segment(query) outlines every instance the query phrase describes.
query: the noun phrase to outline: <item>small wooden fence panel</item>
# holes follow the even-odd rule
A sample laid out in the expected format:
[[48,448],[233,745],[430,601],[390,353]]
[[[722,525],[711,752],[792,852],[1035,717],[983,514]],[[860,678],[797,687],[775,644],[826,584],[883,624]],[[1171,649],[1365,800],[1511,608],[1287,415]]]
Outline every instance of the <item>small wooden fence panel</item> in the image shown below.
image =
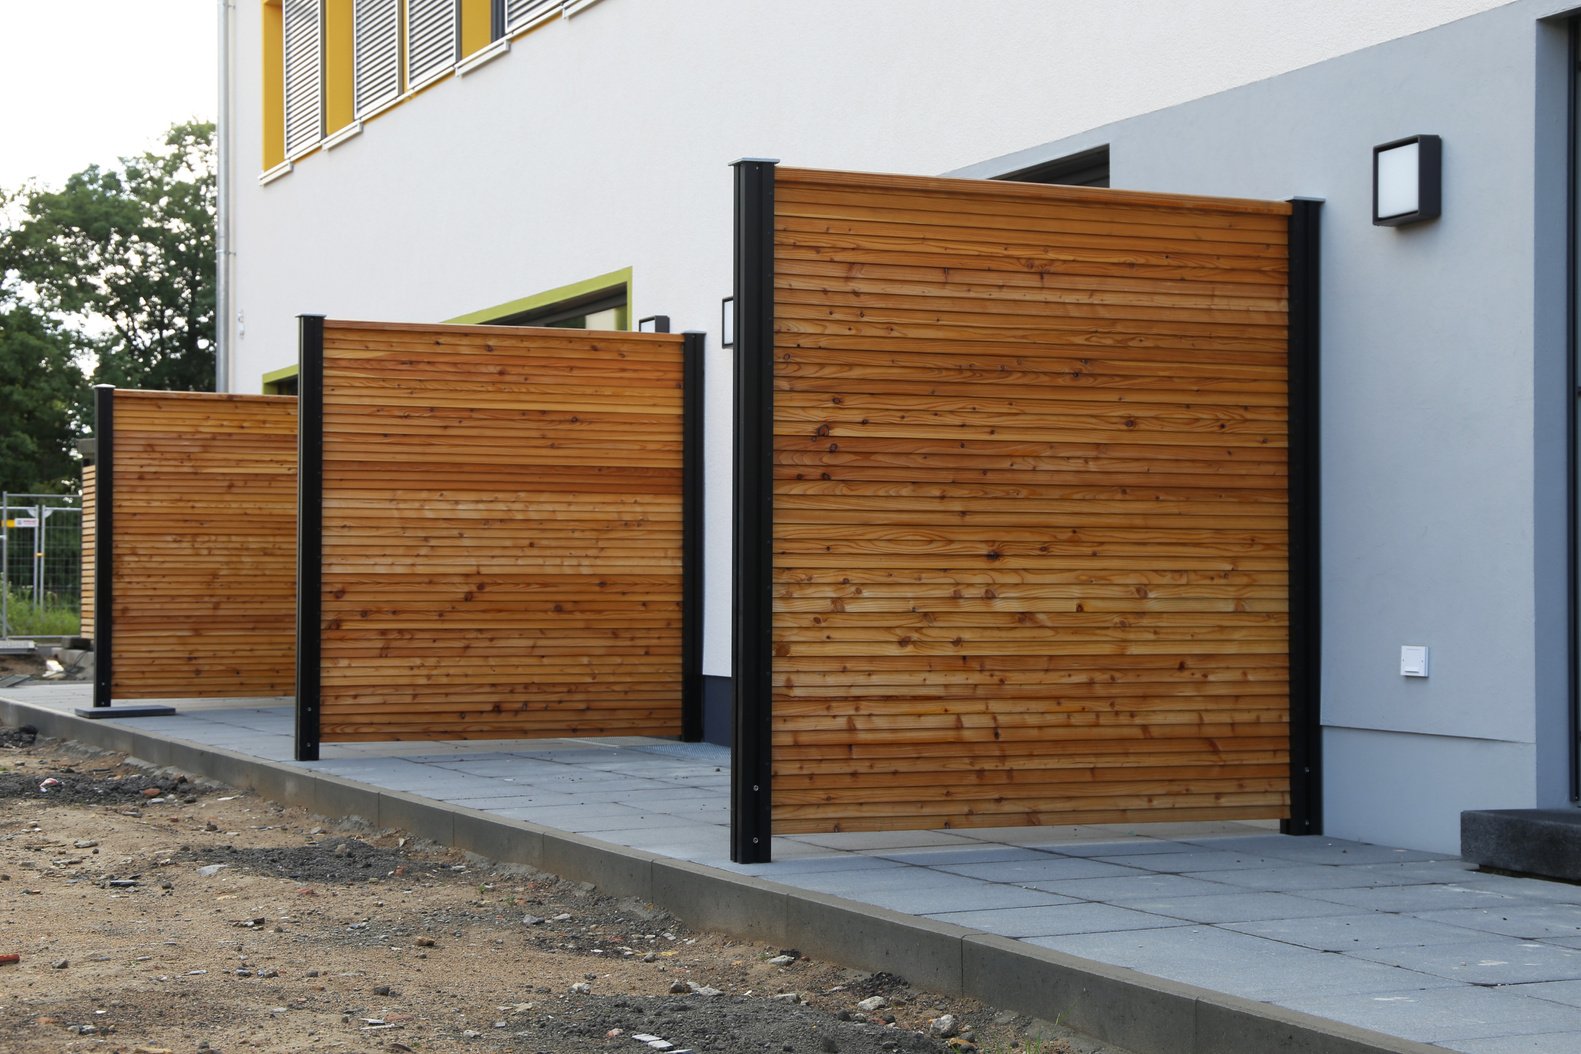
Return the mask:
[[81,497],[82,516],[81,547],[80,636],[92,640],[94,633],[95,552],[96,474],[93,464],[84,464]]
[[1074,188],[778,169],[773,186],[772,826],[778,832],[1287,817],[1290,803],[1287,446],[1287,205]]
[[[111,427],[100,432],[96,484],[109,475],[111,527],[94,531],[95,582],[108,564],[111,605],[97,609],[96,645],[109,645],[96,661],[110,669],[107,686],[110,699],[140,699],[290,695],[294,685],[297,464],[297,406],[293,397],[115,390]],[[102,506],[95,505],[96,523],[102,528]]]
[[[322,451],[318,737],[324,741],[681,734],[683,693],[683,339],[680,335],[322,321]],[[310,727],[297,752],[315,750]]]

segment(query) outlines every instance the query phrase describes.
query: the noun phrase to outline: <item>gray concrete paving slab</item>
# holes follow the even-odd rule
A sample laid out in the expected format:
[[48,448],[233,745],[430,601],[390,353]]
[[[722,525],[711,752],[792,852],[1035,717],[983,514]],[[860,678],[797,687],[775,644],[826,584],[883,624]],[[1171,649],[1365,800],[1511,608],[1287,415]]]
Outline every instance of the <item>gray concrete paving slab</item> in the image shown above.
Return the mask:
[[1483,1039],[1445,1041],[1445,1048],[1466,1054],[1556,1054],[1581,1051],[1581,1031],[1505,1036]]
[[633,829],[643,827],[647,812],[616,803],[587,803],[578,805],[545,807],[529,806],[513,807],[499,810],[500,815],[516,819],[521,819],[581,834],[610,830]]
[[1054,843],[1041,845],[1044,850],[1062,855],[1089,858],[1121,858],[1129,856],[1157,854],[1175,854],[1191,851],[1191,847],[1181,842],[1141,837],[1134,837],[1123,841],[1099,840],[1086,842]]
[[1093,830],[1109,830],[1119,834],[1128,834],[1182,841],[1204,842],[1222,838],[1243,838],[1259,833],[1278,834],[1281,826],[1279,820],[1253,820],[1249,821],[1223,821],[1181,822],[1161,821],[1137,824],[1092,825]]
[[1152,974],[1261,1001],[1287,1002],[1292,996],[1322,992],[1337,995],[1425,986],[1445,986],[1445,979],[1415,973],[1404,968],[1302,948],[1214,927],[1182,926],[1168,929],[1120,931],[1030,938],[1028,942],[1072,954],[1125,965]]
[[499,762],[513,762],[518,760],[515,754],[507,750],[493,749],[485,749],[476,753],[454,751],[440,754],[415,756],[411,759],[444,767],[452,767],[480,770]]
[[1520,877],[1491,874],[1475,873],[1470,875],[1460,884],[1483,891],[1513,896],[1524,901],[1545,901],[1559,903],[1581,904],[1581,885],[1530,877]]
[[582,803],[577,796],[529,790],[524,788],[521,792],[484,794],[479,796],[457,795],[444,799],[455,804],[482,810],[516,809],[529,807],[540,808],[577,805]]
[[954,832],[923,831],[838,832],[826,834],[791,835],[791,840],[849,852],[876,851],[923,847],[929,848],[980,844],[975,840]]
[[[793,854],[791,845],[781,846],[777,839],[773,849],[775,860],[773,866],[743,864],[730,866],[742,873],[765,878],[771,877],[776,881],[787,881],[801,876],[854,870],[887,869],[893,870],[903,866],[898,862],[877,857],[836,853],[820,847],[802,847],[800,854]],[[727,862],[720,861],[718,867]]]
[[668,825],[657,822],[638,828],[603,830],[597,832],[600,836],[631,847],[685,860],[699,855],[709,855],[728,852],[728,834],[717,830],[700,830],[696,824],[682,824]]
[[1526,939],[1581,938],[1581,905],[1545,903],[1537,904],[1518,903],[1496,907],[1459,909],[1419,914],[1419,917],[1467,929]]
[[[1526,997],[1507,990],[1458,986],[1421,989],[1382,989],[1361,995],[1320,993],[1292,995],[1282,1003],[1297,1010],[1428,1043],[1449,1044],[1451,1049],[1467,1050],[1469,1045],[1461,1041],[1560,1034],[1581,1030],[1581,1010]],[[1569,1054],[1581,1047],[1538,1047],[1545,1054]]]
[[1477,880],[1481,876],[1474,865],[1463,860],[1428,860],[1346,865],[1367,874],[1375,873],[1400,877],[1406,880],[1402,884],[1454,883]]
[[1534,982],[1581,979],[1581,951],[1534,941],[1524,941],[1512,938],[1498,938],[1461,943],[1357,950],[1349,954],[1357,958],[1398,966],[1476,986],[1519,984]]
[[1083,858],[1056,857],[1045,854],[1042,859],[1026,859],[957,864],[940,864],[935,866],[954,873],[996,882],[1042,882],[1071,879],[1133,876],[1139,874],[1137,870],[1118,864]]
[[1417,885],[1410,876],[1387,871],[1374,871],[1365,866],[1343,866],[1287,862],[1282,867],[1194,871],[1193,876],[1251,889],[1285,892],[1349,888],[1373,888],[1390,885]]
[[1012,885],[988,885],[954,876],[939,876],[946,881],[918,886],[907,884],[880,884],[862,894],[864,901],[916,915],[934,915],[959,910],[968,905],[975,909],[1016,908],[1074,903],[1073,898]]
[[1125,855],[1111,858],[1101,857],[1097,859],[1134,868],[1165,873],[1183,873],[1248,869],[1266,870],[1281,867],[1297,867],[1297,863],[1259,855],[1180,846],[1180,851]]
[[920,866],[954,867],[992,863],[1047,861],[1053,858],[1047,853],[1034,848],[1002,845],[963,844],[958,843],[950,846],[888,850],[881,849],[873,851],[875,855]]
[[1510,990],[1515,991],[1524,996],[1543,999],[1569,1006],[1581,1008],[1581,980],[1568,980],[1564,981],[1538,982],[1512,986]]
[[1299,918],[1353,913],[1354,909],[1348,906],[1277,892],[1246,890],[1227,894],[1164,897],[1128,902],[1128,906],[1164,916],[1193,922],[1215,924],[1256,921],[1281,918]]
[[794,877],[794,885],[798,888],[865,901],[869,891],[882,888],[887,889],[904,888],[913,882],[924,887],[929,880],[927,869],[915,868],[905,864],[893,863],[886,867],[851,869],[835,871],[804,872]]
[[1126,840],[1153,840],[1170,837],[1167,831],[1147,833],[1145,828],[1153,825],[1050,825],[1038,827],[1018,826],[1010,827],[960,828],[956,831],[963,837],[991,843],[1011,843],[1032,846],[1065,846],[1093,842],[1110,842]]
[[1223,851],[1237,851],[1259,856],[1297,860],[1317,860],[1327,863],[1359,864],[1441,860],[1443,855],[1325,837],[1298,839],[1274,833],[1246,836],[1221,836],[1195,839],[1183,838],[1178,841],[1191,845]]
[[427,770],[422,765],[409,759],[363,755],[354,757],[336,758],[315,762],[301,763],[304,769],[361,779],[387,786],[413,782]]
[[1138,930],[1156,930],[1173,922],[1159,916],[1118,906],[1085,902],[1044,906],[961,910],[931,914],[931,918],[1002,936],[1024,939],[1055,935]]
[[1057,880],[1024,883],[1029,888],[1062,894],[1085,900],[1126,905],[1163,898],[1230,894],[1237,892],[1236,888],[1219,883],[1173,874],[1138,874],[1133,876]]
[[1511,900],[1520,901],[1520,894],[1508,891],[1487,889],[1471,883],[1415,884],[1395,886],[1304,890],[1301,895],[1307,898],[1373,911],[1419,913],[1489,905]]
[[1318,950],[1336,952],[1391,947],[1460,943],[1476,939],[1476,931],[1405,915],[1392,915],[1369,912],[1364,914],[1268,920],[1253,922],[1223,924],[1223,928]]

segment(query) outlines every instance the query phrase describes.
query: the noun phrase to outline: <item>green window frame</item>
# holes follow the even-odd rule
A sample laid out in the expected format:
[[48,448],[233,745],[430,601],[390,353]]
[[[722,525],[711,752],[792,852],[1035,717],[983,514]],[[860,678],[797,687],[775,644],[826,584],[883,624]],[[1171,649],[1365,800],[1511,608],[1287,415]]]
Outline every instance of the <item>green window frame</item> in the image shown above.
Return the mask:
[[[602,329],[628,331],[632,328],[632,270],[630,267],[482,309],[446,320],[455,324],[482,324]],[[601,324],[588,326],[589,319],[597,319]]]

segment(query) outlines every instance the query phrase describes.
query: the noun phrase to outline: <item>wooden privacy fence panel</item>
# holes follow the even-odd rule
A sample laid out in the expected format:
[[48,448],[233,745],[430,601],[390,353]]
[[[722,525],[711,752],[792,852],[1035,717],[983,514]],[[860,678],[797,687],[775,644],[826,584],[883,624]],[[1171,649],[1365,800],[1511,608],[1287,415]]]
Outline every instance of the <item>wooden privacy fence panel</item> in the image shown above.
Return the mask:
[[1288,239],[1291,205],[974,181],[777,170],[772,193],[772,420],[771,685],[772,829],[777,832],[1289,817]]
[[[307,385],[321,383],[322,461],[320,490],[303,496],[320,518],[318,613],[304,613],[303,626],[318,626],[316,684],[300,694],[318,709],[299,721],[298,755],[311,757],[318,741],[602,735],[680,735],[683,731],[683,534],[684,374],[683,336],[500,327],[375,324],[304,319],[303,413],[310,403]],[[322,326],[321,379],[310,376],[312,328]]]
[[96,706],[113,699],[290,695],[294,685],[297,425],[296,399],[289,397],[99,389],[93,541],[95,587]]
[[86,639],[93,639],[95,613],[94,598],[96,565],[95,558],[96,473],[93,464],[84,464],[81,497],[82,518],[81,541],[81,576],[79,632]]

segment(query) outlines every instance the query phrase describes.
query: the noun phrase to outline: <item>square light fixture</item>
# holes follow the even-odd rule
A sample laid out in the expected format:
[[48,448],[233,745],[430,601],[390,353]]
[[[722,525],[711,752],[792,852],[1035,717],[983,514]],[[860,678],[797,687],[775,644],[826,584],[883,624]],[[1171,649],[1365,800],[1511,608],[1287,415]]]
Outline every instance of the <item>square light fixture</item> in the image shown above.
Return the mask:
[[638,332],[669,334],[670,330],[670,318],[666,315],[654,315],[638,319]]
[[1437,218],[1441,211],[1441,185],[1442,151],[1441,137],[1435,135],[1417,135],[1377,146],[1373,150],[1373,225],[1400,226]]
[[721,315],[721,347],[732,348],[735,344],[735,322],[734,299],[733,296],[722,299]]

